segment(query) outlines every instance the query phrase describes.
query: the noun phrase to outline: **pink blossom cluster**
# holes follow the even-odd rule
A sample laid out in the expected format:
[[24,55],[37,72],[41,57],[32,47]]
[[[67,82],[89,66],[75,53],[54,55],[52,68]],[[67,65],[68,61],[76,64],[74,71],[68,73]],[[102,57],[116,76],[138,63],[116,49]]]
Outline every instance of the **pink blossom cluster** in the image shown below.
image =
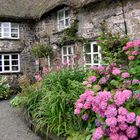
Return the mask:
[[[103,130],[102,126],[98,126],[95,130],[92,135],[92,140],[98,140],[102,138],[102,137],[106,135],[107,136],[112,140],[124,140],[133,139],[137,137],[138,135],[138,128],[140,128],[140,116],[136,116],[134,112],[128,112],[126,108],[122,107],[123,106],[118,107],[113,104],[111,106],[110,104],[105,112],[106,117],[105,115],[106,121],[105,119],[106,126],[107,126],[105,130]],[[134,122],[136,125],[135,127],[133,124]]]
[[[132,97],[132,91],[130,90],[116,90],[115,94],[113,94],[110,92],[103,90],[105,91],[100,91],[96,93],[90,90],[86,90],[84,94],[80,95],[80,97],[75,104],[75,109],[74,114],[78,115],[80,114],[82,110],[89,110],[99,115],[100,117],[105,119],[105,122],[103,122],[101,123],[100,123],[96,120],[95,124],[97,127],[94,131],[92,135],[92,140],[99,140],[105,136],[106,136],[112,140],[125,140],[136,138],[138,135],[138,128],[140,128],[140,116],[138,116],[133,112],[129,112],[124,106],[123,108],[124,103]],[[86,112],[82,117],[83,120],[86,121],[88,120],[89,116]],[[106,129],[104,130],[102,126],[104,125],[104,123],[106,124]],[[135,123],[135,127],[134,125]]]
[[131,41],[126,44],[123,48],[123,51],[125,51],[125,54],[128,55],[128,60],[130,60],[130,61],[135,59],[136,56],[140,54],[139,50],[140,46],[140,38],[139,40]]

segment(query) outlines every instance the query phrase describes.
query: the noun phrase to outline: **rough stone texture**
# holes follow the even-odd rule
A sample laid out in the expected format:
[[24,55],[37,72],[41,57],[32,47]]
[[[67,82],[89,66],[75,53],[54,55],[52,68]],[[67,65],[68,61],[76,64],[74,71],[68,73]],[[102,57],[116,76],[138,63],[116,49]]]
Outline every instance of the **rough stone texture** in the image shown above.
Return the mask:
[[31,131],[27,126],[24,121],[23,115],[20,110],[15,109],[11,107],[10,108],[9,101],[1,101],[0,104],[0,140],[42,140],[38,137],[32,132]]
[[[78,34],[84,37],[92,40],[96,40],[96,38],[99,34],[100,30],[100,23],[101,23],[105,20],[108,26],[112,32],[116,32],[120,31],[122,33],[126,32],[125,31],[124,20],[124,15],[127,26],[128,33],[130,37],[130,39],[136,39],[140,37],[140,32],[139,28],[140,22],[140,1],[138,0],[124,0],[124,14],[123,16],[123,11],[122,4],[116,0],[116,2],[111,0],[106,0],[102,1],[98,0],[96,2],[94,1],[95,2],[88,1],[87,5],[84,6],[77,11],[77,16],[75,13],[75,9],[70,9],[71,23],[74,19],[78,18],[79,22]],[[44,14],[43,15],[35,24],[31,23],[20,23],[20,40],[0,40],[0,51],[21,51],[21,71],[28,75],[33,75],[33,74],[38,68],[38,67],[35,62],[35,59],[31,56],[30,51],[31,46],[35,43],[41,43],[46,45],[47,46],[52,47],[53,51],[53,55],[50,58],[50,62],[47,60],[43,60],[40,65],[44,65],[44,62],[48,63],[44,66],[49,66],[48,62],[50,63],[51,67],[56,68],[60,65],[61,65],[61,46],[59,46],[59,42],[61,39],[62,34],[63,36],[63,32],[58,32],[57,27],[57,11],[63,8],[62,4],[60,7],[56,7],[56,8]],[[64,46],[71,45],[78,45],[76,44],[68,44]],[[77,52],[74,53],[77,54]]]
[[30,23],[25,23],[20,22],[19,25],[20,38],[18,39],[0,39],[0,53],[6,52],[4,53],[16,52],[20,53],[20,61],[21,71],[19,71],[23,74],[27,74],[30,78],[32,77],[34,72],[36,71],[36,67],[35,60],[31,54],[30,53],[30,48],[31,48],[34,41],[34,24]]
[[[98,36],[98,34],[100,31],[100,23],[101,23],[105,20],[107,24],[109,29],[113,32],[119,32],[124,33],[125,31],[124,24],[124,20],[122,8],[122,4],[119,2],[112,2],[108,0],[106,0],[95,4],[91,4],[81,9],[79,13],[79,34],[87,38],[92,38]],[[124,3],[124,13],[127,26],[128,33],[130,37],[130,39],[136,39],[140,37],[140,32],[139,28],[140,20],[140,1],[138,0],[125,0]]]

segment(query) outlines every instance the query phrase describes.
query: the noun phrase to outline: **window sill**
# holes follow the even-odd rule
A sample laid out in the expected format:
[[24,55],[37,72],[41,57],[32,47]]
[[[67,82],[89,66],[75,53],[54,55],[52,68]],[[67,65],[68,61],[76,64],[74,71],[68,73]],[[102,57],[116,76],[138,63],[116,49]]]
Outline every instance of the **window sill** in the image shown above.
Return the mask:
[[5,72],[1,73],[0,74],[1,75],[16,75],[23,74],[23,72],[8,72],[4,73]]
[[0,38],[0,40],[16,40],[16,41],[21,39],[19,38]]

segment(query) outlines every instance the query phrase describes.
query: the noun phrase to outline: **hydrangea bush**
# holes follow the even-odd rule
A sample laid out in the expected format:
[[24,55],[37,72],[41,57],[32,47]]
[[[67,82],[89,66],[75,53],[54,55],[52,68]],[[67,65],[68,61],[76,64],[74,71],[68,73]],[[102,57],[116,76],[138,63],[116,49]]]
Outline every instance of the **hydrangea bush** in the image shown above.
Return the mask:
[[139,73],[136,68],[138,67],[140,55],[139,56],[140,40],[136,40],[138,41],[128,42],[123,48],[124,53],[128,54],[128,60],[129,66],[134,67],[127,70],[123,69],[120,69],[118,64],[114,63],[106,66],[91,66],[88,78],[84,82],[83,80],[83,85],[85,85],[87,89],[85,91],[79,98],[75,103],[75,107],[74,114],[82,117],[83,121],[90,123],[91,119],[90,114],[95,114],[94,122],[96,123],[92,125],[93,132],[90,139],[95,140],[105,139],[118,140],[138,139],[140,135],[140,108],[139,110],[140,102],[140,78]]

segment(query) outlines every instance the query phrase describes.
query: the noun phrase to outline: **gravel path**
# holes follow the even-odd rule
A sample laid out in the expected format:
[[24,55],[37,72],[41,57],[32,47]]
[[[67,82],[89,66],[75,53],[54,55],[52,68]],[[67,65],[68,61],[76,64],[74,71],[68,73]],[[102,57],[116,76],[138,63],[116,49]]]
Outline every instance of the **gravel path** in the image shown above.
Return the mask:
[[34,134],[27,126],[25,123],[24,118],[23,120],[23,115],[20,110],[10,107],[9,102],[10,101],[0,101],[0,140],[42,140]]

